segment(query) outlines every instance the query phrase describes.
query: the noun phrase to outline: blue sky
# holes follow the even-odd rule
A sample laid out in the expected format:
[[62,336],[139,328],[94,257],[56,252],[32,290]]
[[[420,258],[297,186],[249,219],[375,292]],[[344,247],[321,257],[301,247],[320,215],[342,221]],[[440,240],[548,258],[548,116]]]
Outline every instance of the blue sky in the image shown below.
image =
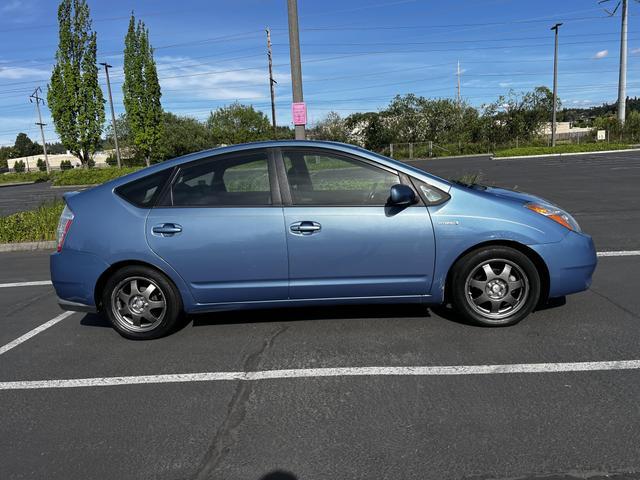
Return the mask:
[[[608,18],[596,0],[447,0],[298,0],[305,98],[312,124],[333,110],[343,115],[356,111],[374,111],[383,108],[394,95],[412,92],[429,97],[454,97],[456,88],[456,65],[459,60],[462,72],[462,97],[478,107],[513,89],[519,91],[552,83],[553,35],[549,29],[556,21],[565,23],[560,30],[559,95],[565,106],[588,106],[616,100],[620,17]],[[112,64],[111,76],[116,112],[122,112],[122,51],[129,13],[133,10],[149,27],[163,93],[162,102],[165,110],[205,120],[211,110],[237,100],[254,105],[270,116],[266,52],[265,26],[272,27],[278,124],[290,124],[290,89],[286,0],[190,0],[176,1],[88,0],[98,38],[98,59]],[[0,0],[0,145],[12,144],[18,132],[23,131],[39,141],[34,107],[27,99],[37,85],[46,90],[57,44],[56,0]],[[636,22],[640,21],[640,4],[630,2],[628,95],[640,94],[637,77],[640,39]],[[46,105],[43,110],[47,141],[57,139]]]

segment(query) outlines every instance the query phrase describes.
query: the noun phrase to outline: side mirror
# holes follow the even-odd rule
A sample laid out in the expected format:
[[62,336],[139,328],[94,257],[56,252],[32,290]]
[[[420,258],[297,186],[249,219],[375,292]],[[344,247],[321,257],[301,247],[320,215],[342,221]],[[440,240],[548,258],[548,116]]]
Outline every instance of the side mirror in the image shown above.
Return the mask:
[[390,204],[398,206],[407,206],[416,203],[416,196],[413,190],[409,186],[401,184],[396,184],[391,187],[390,192]]

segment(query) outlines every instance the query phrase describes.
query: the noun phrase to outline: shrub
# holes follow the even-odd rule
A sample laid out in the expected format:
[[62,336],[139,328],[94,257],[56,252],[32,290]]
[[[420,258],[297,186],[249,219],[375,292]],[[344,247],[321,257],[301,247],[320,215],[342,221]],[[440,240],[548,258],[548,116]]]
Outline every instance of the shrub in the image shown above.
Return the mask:
[[44,172],[48,169],[46,167],[46,163],[43,159],[39,158],[38,157],[37,163],[37,167],[39,171]]
[[0,184],[5,183],[37,182],[41,182],[49,180],[49,176],[44,172],[24,172],[22,173],[12,173],[4,174],[0,175]]
[[56,230],[59,218],[64,207],[64,203],[61,199],[56,201],[43,204],[34,210],[19,212],[8,216],[0,217],[0,243],[55,240],[56,236]]
[[111,168],[97,169],[77,169],[61,172],[54,176],[53,180],[53,184],[57,186],[70,185],[93,185],[100,184],[121,176],[137,171],[139,168],[119,168]]
[[62,160],[60,164],[60,169],[64,171],[64,170],[68,170],[73,168],[73,166],[70,160]]
[[14,170],[16,173],[20,173],[25,172],[25,168],[26,168],[24,161],[20,160],[14,163]]

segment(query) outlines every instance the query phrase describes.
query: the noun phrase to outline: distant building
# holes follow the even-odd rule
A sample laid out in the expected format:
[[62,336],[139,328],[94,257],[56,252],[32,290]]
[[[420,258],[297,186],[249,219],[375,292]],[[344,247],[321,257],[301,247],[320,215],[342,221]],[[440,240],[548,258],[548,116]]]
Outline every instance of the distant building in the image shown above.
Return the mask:
[[[76,157],[68,152],[65,154],[60,154],[48,155],[49,164],[51,169],[58,170],[60,169],[60,163],[63,161],[70,160],[72,167],[80,167],[82,162]],[[12,158],[7,160],[9,169],[14,171],[14,164],[18,161],[23,161],[25,164],[25,171],[38,171],[37,163],[38,159],[44,160],[44,154],[40,154],[26,157]],[[107,166],[106,160],[111,152],[112,151],[105,151],[94,154],[93,158],[96,167],[103,167]]]
[[[571,135],[582,136],[587,135],[594,129],[586,127],[574,127],[572,122],[556,122],[556,135]],[[552,131],[552,122],[546,122],[542,129],[542,135],[551,135]]]

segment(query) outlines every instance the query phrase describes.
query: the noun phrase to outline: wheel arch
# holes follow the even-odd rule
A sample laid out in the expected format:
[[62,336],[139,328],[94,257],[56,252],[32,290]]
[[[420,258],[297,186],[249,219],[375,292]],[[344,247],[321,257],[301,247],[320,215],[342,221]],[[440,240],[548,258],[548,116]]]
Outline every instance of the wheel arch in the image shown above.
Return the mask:
[[[136,260],[122,260],[112,264],[101,274],[96,283],[94,290],[94,299],[96,307],[100,310],[102,309],[102,291],[108,280],[112,275],[123,267],[132,266],[143,266],[152,269],[165,276],[173,285],[178,293],[183,296],[180,288],[168,273],[164,271],[156,265],[144,261]],[[183,304],[184,306],[184,298],[182,298]]]
[[476,244],[470,247],[457,256],[450,266],[446,276],[444,297],[446,302],[448,302],[452,276],[455,265],[459,262],[461,258],[474,251],[493,246],[499,246],[510,247],[521,252],[529,258],[534,264],[540,276],[541,285],[538,306],[544,303],[548,299],[550,284],[550,276],[548,268],[545,262],[538,253],[526,245],[516,241],[508,240],[492,240]]

